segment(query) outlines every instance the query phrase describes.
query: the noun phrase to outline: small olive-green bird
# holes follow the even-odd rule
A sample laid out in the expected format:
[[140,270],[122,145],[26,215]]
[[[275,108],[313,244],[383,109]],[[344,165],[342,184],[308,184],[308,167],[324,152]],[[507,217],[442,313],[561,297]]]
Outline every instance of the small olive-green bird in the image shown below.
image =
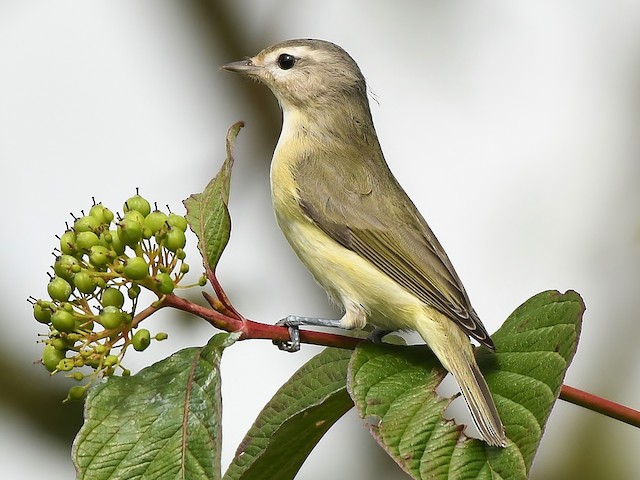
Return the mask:
[[[506,446],[504,429],[487,385],[476,363],[469,336],[491,350],[496,348],[471,305],[467,294],[446,253],[420,213],[390,171],[384,158],[371,117],[365,80],[356,62],[340,47],[327,41],[301,39],[287,41],[267,48],[247,60],[224,65],[222,69],[246,75],[267,85],[278,100],[283,112],[283,126],[271,163],[271,184],[273,205],[278,223],[294,251],[316,280],[346,312],[340,320],[289,316],[284,323],[290,327],[305,324],[340,327],[345,329],[362,328],[369,323],[383,330],[416,330],[446,368],[455,377],[483,439],[491,446]],[[293,343],[288,348],[295,350],[300,345],[294,328],[290,328]]]

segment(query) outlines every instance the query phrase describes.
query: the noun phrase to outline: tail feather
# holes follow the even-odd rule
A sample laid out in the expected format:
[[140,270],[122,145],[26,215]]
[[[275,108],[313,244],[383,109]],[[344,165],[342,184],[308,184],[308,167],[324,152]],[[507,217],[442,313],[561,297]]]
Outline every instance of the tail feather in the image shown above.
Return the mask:
[[471,344],[466,334],[447,318],[433,313],[428,320],[418,323],[417,329],[423,338],[444,366],[454,377],[460,388],[464,398],[469,408],[474,422],[478,428],[483,439],[491,446],[506,447],[506,441],[504,428],[487,384],[476,362]]
[[475,363],[469,365],[470,375],[453,373],[461,389],[466,402],[470,410],[473,419],[483,438],[489,445],[502,447],[506,447],[506,440],[503,426],[487,384],[478,367]]

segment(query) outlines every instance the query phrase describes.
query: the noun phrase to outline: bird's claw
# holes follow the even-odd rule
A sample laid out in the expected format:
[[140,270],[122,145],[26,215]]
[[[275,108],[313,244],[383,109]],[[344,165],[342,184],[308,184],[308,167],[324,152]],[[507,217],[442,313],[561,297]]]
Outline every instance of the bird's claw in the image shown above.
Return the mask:
[[301,343],[300,338],[299,323],[287,318],[281,320],[276,323],[277,326],[283,326],[287,327],[289,332],[290,340],[286,341],[277,340],[273,340],[273,344],[277,346],[281,350],[292,353],[299,351]]

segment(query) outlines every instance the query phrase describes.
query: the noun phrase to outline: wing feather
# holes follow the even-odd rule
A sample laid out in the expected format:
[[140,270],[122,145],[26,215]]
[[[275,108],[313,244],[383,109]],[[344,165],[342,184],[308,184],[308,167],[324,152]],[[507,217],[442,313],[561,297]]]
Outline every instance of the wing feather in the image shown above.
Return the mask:
[[[328,235],[343,246],[365,258],[383,273],[387,275],[426,304],[438,310],[456,323],[468,334],[492,350],[494,346],[487,332],[471,305],[463,286],[450,261],[437,239],[404,191],[399,185],[382,159],[382,172],[379,164],[351,163],[347,168],[342,164],[319,162],[310,157],[299,163],[296,176],[300,206],[309,218]],[[376,175],[371,174],[371,168],[376,168]]]

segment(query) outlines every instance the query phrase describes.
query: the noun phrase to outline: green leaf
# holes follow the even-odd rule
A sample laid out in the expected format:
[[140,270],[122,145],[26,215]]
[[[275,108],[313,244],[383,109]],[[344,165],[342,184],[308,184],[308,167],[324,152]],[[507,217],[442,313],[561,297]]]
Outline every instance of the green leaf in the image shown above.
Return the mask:
[[293,479],[310,452],[330,427],[354,405],[346,390],[346,381],[347,369],[351,351],[332,348],[327,348],[304,365],[282,386],[261,412],[241,443],[231,464],[225,475],[223,480],[275,479],[282,480]]
[[480,440],[467,438],[462,431],[463,427],[444,419],[444,411],[452,400],[438,396],[434,391],[447,373],[427,347],[400,347],[363,343],[357,347],[350,363],[348,389],[361,416],[366,419],[371,432],[378,442],[407,473],[417,479],[491,479],[506,478],[516,480],[528,478],[530,468],[551,410],[559,395],[563,379],[577,347],[584,305],[579,295],[571,291],[564,294],[554,291],[547,291],[534,296],[517,309],[493,337],[497,354],[479,348],[478,362],[492,392],[509,440],[507,448],[490,447]]
[[130,377],[110,377],[92,389],[87,399],[85,409],[85,422],[74,442],[73,455],[78,480],[111,480],[220,479],[221,426],[220,417],[221,408],[219,364],[223,349],[235,341],[239,335],[222,333],[213,337],[205,347],[184,349]]
[[218,174],[211,180],[202,193],[192,195],[183,202],[187,211],[186,218],[191,229],[198,238],[198,248],[202,256],[205,269],[209,271],[214,271],[219,259],[229,240],[231,227],[231,221],[228,209],[231,173],[234,160],[233,153],[236,138],[240,130],[244,126],[244,122],[237,122],[229,128],[226,139],[226,158]]

